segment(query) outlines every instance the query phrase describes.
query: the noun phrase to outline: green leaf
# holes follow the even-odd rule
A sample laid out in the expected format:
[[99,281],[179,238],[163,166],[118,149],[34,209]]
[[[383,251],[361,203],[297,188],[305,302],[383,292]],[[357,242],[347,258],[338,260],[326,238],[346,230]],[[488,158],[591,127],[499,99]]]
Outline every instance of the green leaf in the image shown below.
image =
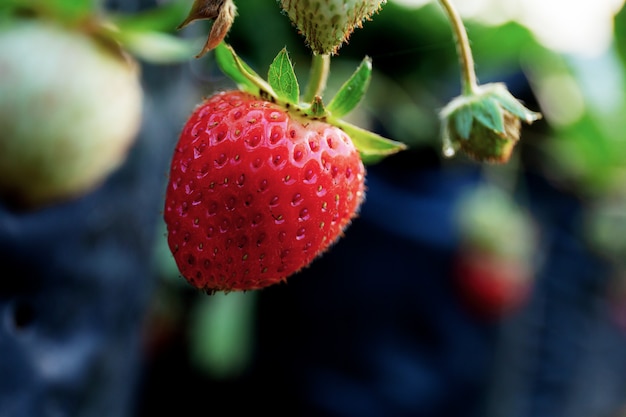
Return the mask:
[[298,103],[300,94],[298,82],[294,70],[293,65],[288,55],[286,48],[283,48],[275,58],[269,68],[268,75],[268,82],[279,98],[289,103],[296,104]]
[[239,58],[232,47],[224,43],[220,43],[215,49],[215,57],[218,65],[224,74],[233,80],[241,90],[257,95],[268,95],[276,100],[277,96],[270,85],[265,81],[244,62]]
[[138,58],[151,63],[158,64],[166,64],[187,61],[197,48],[197,45],[191,40],[183,39],[164,33],[158,32],[136,31],[126,31],[121,33],[116,37],[130,53]]
[[467,140],[470,136],[474,118],[472,114],[472,109],[468,106],[461,106],[451,116],[454,122],[454,128],[456,129],[456,133],[462,138]]
[[69,14],[75,16],[84,16],[91,13],[95,11],[97,6],[99,2],[95,0],[40,0],[35,3],[45,3],[49,7],[59,11],[59,13]]
[[111,18],[115,24],[119,27],[121,32],[130,31],[135,32],[139,31],[150,32],[173,32],[179,23],[187,15],[188,3],[185,1],[173,1],[162,6],[140,12],[124,14],[112,15]]
[[471,103],[471,110],[473,117],[486,127],[500,134],[504,134],[504,120],[502,110],[497,101],[490,97],[481,97],[480,99]]
[[372,164],[380,161],[385,157],[400,151],[406,149],[406,144],[385,138],[379,135],[356,126],[342,120],[333,120],[331,123],[345,131],[350,137],[361,155],[362,160],[366,164]]
[[2,0],[2,4],[1,8],[5,7],[32,10],[43,15],[50,16],[57,20],[68,23],[72,23],[77,21],[96,12],[99,2],[96,0],[10,0],[5,4],[6,0]]
[[22,4],[24,0],[5,0],[1,2],[0,3],[0,16],[9,15],[10,13],[14,13]]
[[340,118],[346,115],[356,107],[362,99],[369,85],[371,77],[372,67],[371,58],[365,57],[352,75],[343,85],[327,106],[327,110],[335,117]]

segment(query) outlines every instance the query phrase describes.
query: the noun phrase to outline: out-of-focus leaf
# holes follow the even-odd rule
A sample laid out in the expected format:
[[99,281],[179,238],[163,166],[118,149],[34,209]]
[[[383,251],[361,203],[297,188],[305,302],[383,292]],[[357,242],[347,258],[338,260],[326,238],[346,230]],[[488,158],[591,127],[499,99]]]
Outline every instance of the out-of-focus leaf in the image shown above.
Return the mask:
[[41,15],[52,17],[56,20],[66,22],[74,22],[82,19],[87,16],[94,14],[99,4],[98,0],[2,0],[0,3],[0,11],[6,11],[10,12],[16,9],[31,10]]
[[152,9],[136,13],[115,15],[110,17],[123,33],[126,30],[134,32],[142,31],[149,32],[173,32],[181,21],[186,15],[188,7],[188,2],[184,1],[174,1]]
[[191,357],[196,366],[210,374],[216,379],[234,377],[241,373],[250,362],[253,346],[253,310],[255,299],[255,292],[242,293],[216,294],[202,300],[194,311],[191,326]]
[[193,40],[180,38],[166,33],[159,32],[137,31],[127,31],[119,34],[118,39],[129,52],[140,59],[156,64],[166,64],[187,61],[192,56],[197,48],[197,44]]

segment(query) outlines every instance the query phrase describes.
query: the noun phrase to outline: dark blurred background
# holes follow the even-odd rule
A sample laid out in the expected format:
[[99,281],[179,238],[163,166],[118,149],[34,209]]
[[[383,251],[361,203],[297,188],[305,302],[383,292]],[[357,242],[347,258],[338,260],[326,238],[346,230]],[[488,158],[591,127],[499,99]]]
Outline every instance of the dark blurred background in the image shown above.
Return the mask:
[[[0,417],[66,416],[241,415],[256,413],[279,416],[364,417],[617,417],[626,415],[626,191],[622,184],[626,165],[624,64],[626,16],[618,12],[623,2],[572,3],[457,1],[466,19],[480,82],[505,82],[512,93],[545,119],[525,127],[513,160],[504,166],[482,166],[461,155],[446,160],[442,155],[438,111],[460,91],[459,70],[450,27],[436,1],[424,5],[390,0],[363,28],[356,31],[332,62],[328,96],[346,79],[366,54],[373,59],[374,75],[366,99],[350,118],[355,123],[409,145],[409,149],[368,168],[366,201],[359,216],[332,250],[286,283],[255,292],[208,295],[194,290],[180,277],[167,248],[161,214],[170,155],[186,117],[201,98],[234,85],[218,71],[211,55],[177,64],[141,63],[146,99],[143,129],[126,163],[101,188],[80,199],[26,214],[0,208]],[[239,14],[227,40],[258,73],[264,74],[276,53],[286,45],[301,81],[306,81],[311,53],[274,0],[236,2]],[[520,265],[505,264],[469,283],[457,266],[467,247],[459,213],[470,212],[467,197],[486,189],[496,189],[499,200],[480,199],[477,224],[498,242],[515,242],[528,249],[521,286],[508,281]],[[110,0],[103,4],[113,13],[139,13],[170,2],[143,0]],[[199,48],[211,23],[198,22],[175,35],[196,40]],[[516,292],[514,304],[499,293]],[[192,2],[182,2],[180,22]]]

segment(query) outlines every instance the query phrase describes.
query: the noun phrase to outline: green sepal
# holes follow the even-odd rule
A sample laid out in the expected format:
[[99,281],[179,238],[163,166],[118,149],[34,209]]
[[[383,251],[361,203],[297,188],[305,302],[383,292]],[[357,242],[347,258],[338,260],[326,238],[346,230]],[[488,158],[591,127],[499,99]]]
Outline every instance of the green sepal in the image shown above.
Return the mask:
[[471,131],[474,119],[472,113],[470,106],[462,106],[456,110],[451,117],[453,118],[455,127],[457,132],[461,138],[466,140],[470,138]]
[[354,109],[360,102],[364,96],[370,82],[372,70],[372,63],[371,58],[365,57],[352,75],[343,85],[327,106],[328,111],[336,117],[340,118],[346,115]]
[[321,96],[315,96],[309,108],[305,110],[305,114],[310,117],[317,118],[321,118],[326,116],[329,114],[323,103]]
[[474,101],[470,104],[472,116],[480,122],[485,127],[499,134],[505,134],[503,112],[497,101],[493,98],[489,97],[480,97],[482,98],[479,100]]
[[[404,143],[391,140],[351,124],[341,119],[324,107],[321,97],[315,97],[310,105],[298,103],[299,97],[294,100],[295,96],[292,75],[294,80],[293,67],[289,61],[285,50],[281,51],[272,64],[276,69],[270,69],[269,83],[264,80],[239,58],[232,47],[222,42],[214,51],[216,61],[222,72],[233,80],[241,90],[284,106],[299,110],[303,116],[313,118],[325,118],[326,122],[341,129],[349,135],[360,154],[364,164],[373,164],[390,155],[398,152],[407,148]],[[352,91],[360,100],[367,86],[368,74],[371,70],[369,61],[367,57],[351,79],[362,80],[358,82],[349,80],[346,84],[356,86],[354,90],[348,87],[343,94],[348,95],[347,91]],[[359,101],[347,98],[341,100],[348,104],[337,105],[340,110],[354,107]],[[279,95],[276,90],[281,91]]]
[[292,104],[298,104],[300,94],[298,81],[291,61],[286,48],[283,48],[275,58],[269,67],[268,76],[268,82],[278,97],[280,99]]
[[222,72],[234,81],[240,89],[249,93],[256,95],[270,97],[276,101],[278,98],[270,85],[264,80],[251,68],[243,61],[239,58],[232,47],[222,42],[215,49],[215,59]]
[[364,164],[373,164],[378,162],[384,158],[390,155],[406,149],[406,144],[385,138],[375,133],[356,126],[342,120],[337,120],[333,119],[330,123],[340,128],[349,135],[353,143],[359,152],[362,160]]
[[510,93],[504,84],[500,83],[495,83],[487,85],[491,91],[491,93],[501,106],[503,108],[527,123],[531,123],[541,118],[541,114],[537,112],[534,112],[528,109]]

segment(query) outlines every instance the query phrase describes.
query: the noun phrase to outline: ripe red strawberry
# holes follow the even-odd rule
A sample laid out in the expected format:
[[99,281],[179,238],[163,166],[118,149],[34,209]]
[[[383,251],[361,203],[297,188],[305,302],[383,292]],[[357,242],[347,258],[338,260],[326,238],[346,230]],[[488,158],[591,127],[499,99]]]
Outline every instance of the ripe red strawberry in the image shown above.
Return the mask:
[[185,125],[174,153],[166,196],[164,217],[168,233],[168,243],[181,273],[191,284],[208,292],[258,289],[282,281],[310,263],[336,241],[356,213],[364,197],[364,166],[350,137],[342,130],[325,122],[300,116],[281,106],[241,91],[217,93],[197,107]]

